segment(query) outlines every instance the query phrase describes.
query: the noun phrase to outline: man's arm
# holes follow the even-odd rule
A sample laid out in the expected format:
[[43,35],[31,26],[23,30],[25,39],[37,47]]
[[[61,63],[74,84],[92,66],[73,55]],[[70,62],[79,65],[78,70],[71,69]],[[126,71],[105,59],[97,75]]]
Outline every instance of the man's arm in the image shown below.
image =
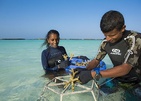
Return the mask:
[[94,67],[98,67],[97,66],[101,60],[105,57],[107,53],[104,48],[105,48],[106,42],[106,40],[103,40],[99,48],[98,53],[94,59],[90,61],[86,68],[89,70],[93,69]]
[[[114,77],[118,77],[123,76],[129,73],[132,68],[129,64],[123,63],[123,64],[109,69],[102,71],[100,71],[100,75],[101,74],[103,78]],[[92,77],[94,78],[96,73],[94,71],[92,72],[91,73]]]
[[93,61],[90,61],[86,68],[89,70],[93,69],[95,67],[99,64],[99,61],[95,59],[91,60]]

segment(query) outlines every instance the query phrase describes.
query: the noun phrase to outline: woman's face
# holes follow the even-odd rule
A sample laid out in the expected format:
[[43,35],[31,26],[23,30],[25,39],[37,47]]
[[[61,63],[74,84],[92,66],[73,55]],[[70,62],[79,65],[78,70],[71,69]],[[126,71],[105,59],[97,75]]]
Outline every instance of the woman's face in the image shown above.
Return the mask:
[[47,39],[47,40],[49,44],[49,46],[56,48],[57,47],[59,43],[59,39],[57,35],[58,34],[50,34],[49,39]]
[[125,30],[125,27],[124,27],[120,30],[115,29],[109,32],[104,33],[105,37],[108,42],[113,43],[117,42],[118,40],[122,38],[122,34]]

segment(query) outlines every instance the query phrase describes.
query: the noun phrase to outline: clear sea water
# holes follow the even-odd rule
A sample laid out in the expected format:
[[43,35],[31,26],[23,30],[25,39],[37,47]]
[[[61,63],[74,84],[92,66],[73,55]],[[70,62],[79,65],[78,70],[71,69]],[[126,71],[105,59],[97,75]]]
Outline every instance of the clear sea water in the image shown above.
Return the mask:
[[[44,77],[43,78],[44,72],[41,65],[41,53],[44,48],[45,50],[45,47],[40,47],[43,42],[43,40],[0,40],[0,101],[37,101],[37,100],[41,93],[45,85],[49,80],[48,78]],[[58,45],[61,45],[65,47],[68,54],[69,56],[72,52],[75,56],[84,55],[88,57],[88,58],[93,59],[97,53],[98,49],[99,46],[102,40],[60,40],[60,44]],[[90,101],[94,101],[88,97],[92,96],[89,93],[87,97],[86,98],[86,93],[84,98],[84,95],[80,95],[79,98],[75,97],[70,100],[68,99],[62,101],[73,101],[71,100],[80,101],[84,101],[84,99]],[[104,61],[106,62],[107,68],[112,67],[111,61],[110,61],[108,57],[105,57]],[[117,97],[117,100],[114,100],[115,101],[119,101],[118,96],[117,94],[114,98]],[[109,97],[109,101],[113,101],[113,100],[114,99]],[[51,101],[58,101],[56,100],[48,100]],[[57,96],[55,95],[49,95],[52,96]],[[108,100],[104,100],[107,101],[108,101]]]

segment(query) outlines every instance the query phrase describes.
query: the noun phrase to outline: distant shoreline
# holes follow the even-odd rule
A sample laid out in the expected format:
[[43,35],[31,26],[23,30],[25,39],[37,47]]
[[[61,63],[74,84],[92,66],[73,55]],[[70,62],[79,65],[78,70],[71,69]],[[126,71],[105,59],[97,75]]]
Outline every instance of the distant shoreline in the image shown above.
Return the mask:
[[1,38],[0,40],[25,40],[27,39],[21,38]]
[[[19,38],[1,38],[0,40],[44,40],[44,38],[39,38],[31,39]],[[65,39],[63,38],[59,40],[103,40],[101,39],[81,39],[69,38],[67,39],[66,37]]]

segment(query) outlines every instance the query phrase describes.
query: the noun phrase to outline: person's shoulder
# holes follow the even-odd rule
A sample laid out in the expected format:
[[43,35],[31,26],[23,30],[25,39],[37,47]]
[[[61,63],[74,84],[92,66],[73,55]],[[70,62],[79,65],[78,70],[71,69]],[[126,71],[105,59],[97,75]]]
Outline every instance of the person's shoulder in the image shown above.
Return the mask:
[[64,48],[64,46],[59,46],[60,48]]
[[101,43],[101,45],[105,45],[109,42],[105,39],[107,38],[104,38]]
[[128,30],[127,32],[126,30],[127,36],[124,38],[128,40],[126,41],[130,43],[131,42],[133,42],[127,39],[131,39],[135,41],[137,42],[135,43],[140,43],[141,41],[141,33],[131,30]]
[[41,52],[43,53],[47,53],[48,51],[48,49],[49,48],[45,49]]
[[61,50],[61,51],[66,53],[66,48],[65,50],[64,46],[59,46],[59,50]]
[[132,34],[132,36],[141,35],[141,33],[133,30],[127,30],[126,33],[129,33],[127,34],[131,36]]
[[63,46],[59,46],[60,49],[65,49],[65,47]]

